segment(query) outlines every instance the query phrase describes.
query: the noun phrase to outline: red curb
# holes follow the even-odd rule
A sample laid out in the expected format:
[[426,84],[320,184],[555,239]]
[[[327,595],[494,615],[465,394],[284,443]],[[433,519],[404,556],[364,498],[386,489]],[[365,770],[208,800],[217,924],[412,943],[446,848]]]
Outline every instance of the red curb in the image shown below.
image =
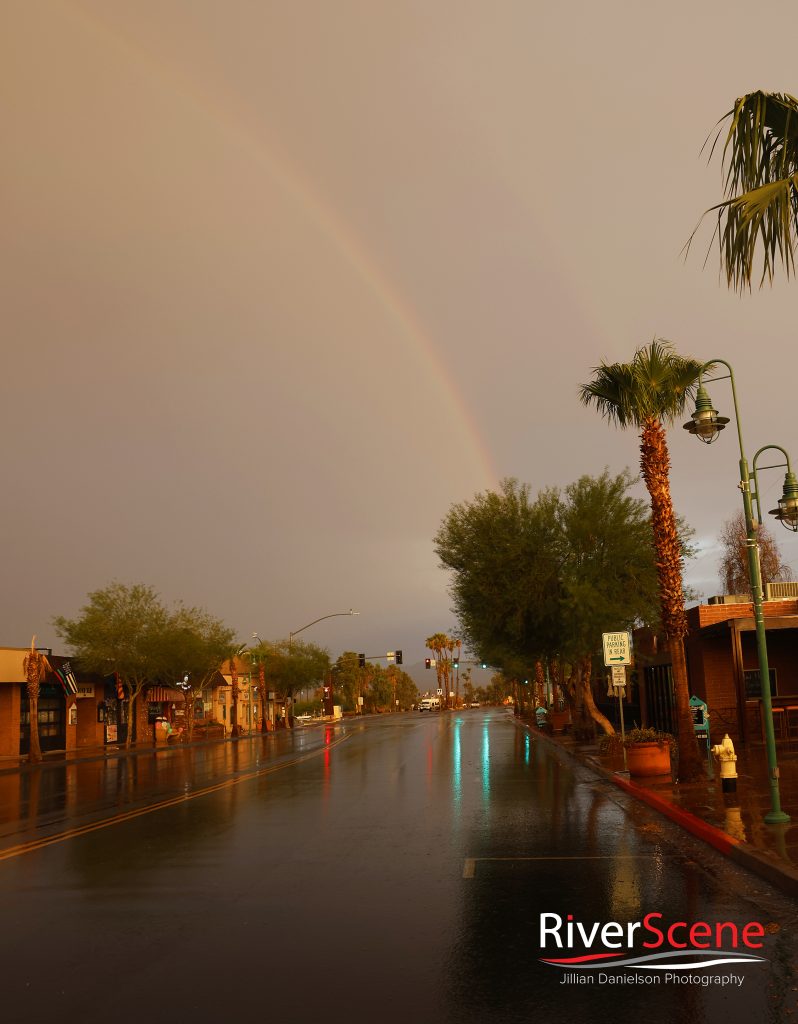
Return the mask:
[[590,758],[585,758],[552,735],[548,735],[533,727],[530,723],[513,718],[515,724],[526,729],[598,775],[611,781],[634,798],[643,802],[717,850],[739,866],[747,870],[793,898],[798,898],[798,870],[791,865],[773,860],[758,849],[743,841],[737,839],[693,814],[665,800],[651,791],[632,783],[609,771]]
[[651,791],[610,773],[609,778],[616,785],[637,799],[647,804],[685,829],[726,855],[731,855],[732,850],[741,842],[718,828],[704,821],[693,814],[656,795]]

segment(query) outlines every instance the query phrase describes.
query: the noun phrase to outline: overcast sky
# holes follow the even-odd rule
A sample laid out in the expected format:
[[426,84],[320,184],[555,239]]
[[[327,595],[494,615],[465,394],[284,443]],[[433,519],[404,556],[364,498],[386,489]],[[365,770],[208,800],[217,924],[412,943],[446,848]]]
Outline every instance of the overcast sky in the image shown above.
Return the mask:
[[[796,447],[796,284],[784,281],[741,298],[719,281],[716,252],[703,267],[711,223],[686,263],[679,254],[702,211],[720,199],[720,166],[699,155],[703,140],[738,95],[758,88],[798,93],[795,3],[768,3],[753,23],[748,2],[673,3],[410,0],[5,0],[0,8],[0,49],[3,365],[0,386],[4,464],[4,555],[0,644],[56,643],[51,618],[76,613],[89,592],[114,580],[152,583],[165,599],[203,605],[248,637],[281,637],[319,616],[355,608],[359,617],[330,619],[302,635],[329,647],[375,654],[400,646],[408,663],[422,657],[425,636],[454,626],[445,574],[438,568],[431,540],[448,509],[511,474],[539,488],[637,464],[637,437],[611,429],[577,402],[577,389],[601,360],[626,359],[657,334],[695,358],[725,357],[735,366],[748,455],[767,442]],[[717,592],[718,527],[738,509],[736,438],[730,430],[709,449],[677,429],[670,435],[673,497],[704,549],[688,577],[706,597]],[[798,566],[798,538],[777,527],[784,558]],[[781,494],[781,473],[764,477],[766,509]],[[717,407],[730,414],[728,383],[711,391]]]

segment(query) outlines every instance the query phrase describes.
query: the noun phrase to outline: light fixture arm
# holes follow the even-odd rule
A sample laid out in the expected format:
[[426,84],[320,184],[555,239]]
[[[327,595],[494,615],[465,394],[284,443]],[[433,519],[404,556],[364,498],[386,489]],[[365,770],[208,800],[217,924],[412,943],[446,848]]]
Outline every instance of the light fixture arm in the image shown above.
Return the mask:
[[700,387],[704,381],[703,375],[708,371],[712,370],[715,365],[720,364],[726,367],[729,373],[705,378],[708,383],[728,379],[730,380],[738,439],[741,464],[745,459],[744,448],[736,387],[733,369],[729,363],[723,359],[717,358],[706,362],[699,373],[698,386]]
[[[776,468],[786,468],[788,474],[792,473],[789,455],[785,449],[777,445],[766,445],[759,449],[753,457],[752,464],[752,474],[754,485],[753,497],[756,503],[757,516],[759,524],[763,523],[757,474],[759,470],[764,470]],[[770,450],[775,450],[780,452],[785,456],[785,461],[783,462],[757,467],[757,459],[764,452]]]
[[332,613],[320,617],[289,633],[289,648],[291,647],[294,637],[308,628],[323,620],[334,617],[359,615],[360,613],[351,609],[349,611],[340,613]]

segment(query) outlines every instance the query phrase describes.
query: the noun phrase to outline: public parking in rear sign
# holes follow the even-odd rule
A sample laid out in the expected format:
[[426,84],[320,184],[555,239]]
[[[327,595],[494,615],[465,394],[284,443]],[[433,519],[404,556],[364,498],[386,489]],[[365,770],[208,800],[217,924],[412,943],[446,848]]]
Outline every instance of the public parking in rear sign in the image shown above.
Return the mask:
[[631,635],[627,632],[602,633],[605,666],[622,665],[631,665]]

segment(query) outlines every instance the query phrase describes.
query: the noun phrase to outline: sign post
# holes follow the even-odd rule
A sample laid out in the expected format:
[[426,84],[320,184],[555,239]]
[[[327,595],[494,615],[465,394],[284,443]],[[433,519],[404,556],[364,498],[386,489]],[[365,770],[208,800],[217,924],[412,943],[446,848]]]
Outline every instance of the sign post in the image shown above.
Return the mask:
[[605,666],[610,667],[612,675],[611,683],[618,696],[623,758],[624,772],[628,772],[625,742],[625,730],[623,706],[623,698],[625,694],[626,676],[626,666],[631,664],[631,636],[628,632],[602,633]]

